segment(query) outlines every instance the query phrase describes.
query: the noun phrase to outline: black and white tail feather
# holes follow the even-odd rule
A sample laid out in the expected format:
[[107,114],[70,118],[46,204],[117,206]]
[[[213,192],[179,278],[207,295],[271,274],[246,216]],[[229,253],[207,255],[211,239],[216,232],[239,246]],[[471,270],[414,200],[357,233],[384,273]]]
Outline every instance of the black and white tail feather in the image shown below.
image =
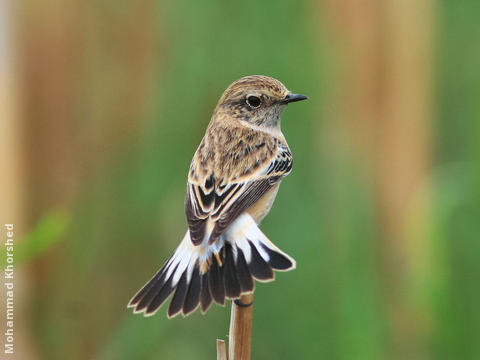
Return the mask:
[[225,305],[225,299],[235,299],[254,290],[254,280],[265,282],[274,280],[274,274],[273,270],[286,271],[294,269],[296,265],[294,259],[283,252],[270,241],[261,231],[251,216],[246,212],[238,217],[214,243],[208,244],[208,235],[201,244],[197,245],[192,244],[189,230],[173,255],[155,275],[130,301],[128,307],[134,308],[134,313],[142,313],[146,316],[152,316],[164,304],[170,294],[174,293],[168,309],[168,318],[173,317],[181,313],[185,316],[193,312],[200,306],[202,313],[206,312],[214,300],[217,304]]

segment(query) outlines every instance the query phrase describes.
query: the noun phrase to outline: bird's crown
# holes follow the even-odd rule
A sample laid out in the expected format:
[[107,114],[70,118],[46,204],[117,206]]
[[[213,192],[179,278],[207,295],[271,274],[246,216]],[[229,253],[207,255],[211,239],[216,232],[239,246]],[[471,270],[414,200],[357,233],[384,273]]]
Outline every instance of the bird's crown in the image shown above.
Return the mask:
[[264,97],[274,101],[278,101],[284,99],[289,93],[288,89],[279,81],[271,77],[260,75],[253,75],[249,76],[246,76],[232,83],[224,92],[219,101],[218,105],[234,102],[245,98],[246,96],[251,95],[258,98]]

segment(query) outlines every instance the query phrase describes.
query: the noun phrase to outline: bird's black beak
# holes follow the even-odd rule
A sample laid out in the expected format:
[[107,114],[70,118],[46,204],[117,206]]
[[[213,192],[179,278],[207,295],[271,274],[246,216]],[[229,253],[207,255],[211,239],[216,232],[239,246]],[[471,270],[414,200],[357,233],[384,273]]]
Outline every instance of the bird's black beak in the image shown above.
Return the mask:
[[305,100],[309,98],[305,95],[289,93],[281,102],[282,104],[286,104],[290,103]]

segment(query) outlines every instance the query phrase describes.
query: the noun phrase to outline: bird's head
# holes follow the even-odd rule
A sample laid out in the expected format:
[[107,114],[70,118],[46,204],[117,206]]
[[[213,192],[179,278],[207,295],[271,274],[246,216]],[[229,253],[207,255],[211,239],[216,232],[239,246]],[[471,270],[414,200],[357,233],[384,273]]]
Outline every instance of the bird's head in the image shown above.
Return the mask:
[[279,81],[271,77],[259,75],[254,75],[241,78],[230,85],[224,92],[217,105],[215,113],[226,115],[232,119],[236,120],[260,127],[275,128],[280,126],[280,118],[287,104],[298,101],[307,99],[306,95],[293,94]]

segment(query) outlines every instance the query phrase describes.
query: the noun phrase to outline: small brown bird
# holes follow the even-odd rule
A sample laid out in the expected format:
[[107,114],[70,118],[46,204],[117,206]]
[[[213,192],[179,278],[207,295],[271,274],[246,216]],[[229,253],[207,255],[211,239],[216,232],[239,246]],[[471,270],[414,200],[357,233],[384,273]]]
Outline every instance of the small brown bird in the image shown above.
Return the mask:
[[200,305],[202,312],[206,312],[213,300],[224,306],[225,298],[235,299],[254,290],[254,279],[264,282],[274,280],[273,270],[287,271],[295,268],[295,261],[272,243],[257,226],[270,210],[275,198],[281,181],[292,170],[292,155],[281,129],[281,116],[287,104],[308,98],[303,95],[293,94],[279,81],[269,76],[246,76],[231,84],[222,95],[214,111],[205,135],[192,160],[189,171],[185,204],[188,227],[187,233],[173,255],[146,285],[133,297],[128,306],[134,308],[134,313],[142,313],[146,316],[153,315],[166,300],[170,294],[175,292],[168,308],[168,318],[181,313],[187,316]]

